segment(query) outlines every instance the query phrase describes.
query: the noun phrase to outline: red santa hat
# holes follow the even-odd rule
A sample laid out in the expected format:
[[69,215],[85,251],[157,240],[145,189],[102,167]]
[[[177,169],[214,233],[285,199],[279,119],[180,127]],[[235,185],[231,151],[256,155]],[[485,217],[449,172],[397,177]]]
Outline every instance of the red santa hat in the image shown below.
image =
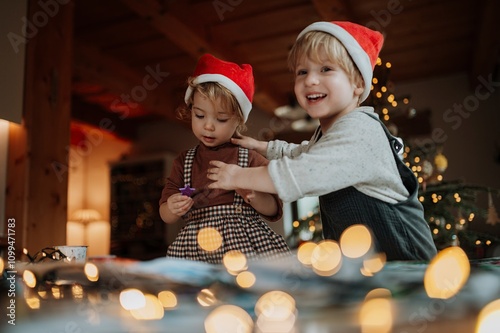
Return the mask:
[[[238,65],[234,63],[221,60],[210,54],[204,54],[199,60],[192,76],[194,77],[193,84],[200,84],[206,82],[215,82],[220,84],[229,90],[235,97],[239,104],[243,114],[245,123],[252,108],[252,104],[254,92],[254,82],[253,71],[251,65],[247,64]],[[194,89],[189,86],[185,94],[185,102],[187,103]]]
[[298,35],[297,40],[309,31],[321,31],[329,34],[337,38],[344,46],[358,68],[364,80],[365,86],[364,92],[360,97],[360,102],[363,102],[368,96],[370,92],[374,68],[380,51],[384,42],[383,36],[380,32],[372,30],[368,28],[351,22],[343,21],[334,21],[330,22],[317,22],[308,26]]

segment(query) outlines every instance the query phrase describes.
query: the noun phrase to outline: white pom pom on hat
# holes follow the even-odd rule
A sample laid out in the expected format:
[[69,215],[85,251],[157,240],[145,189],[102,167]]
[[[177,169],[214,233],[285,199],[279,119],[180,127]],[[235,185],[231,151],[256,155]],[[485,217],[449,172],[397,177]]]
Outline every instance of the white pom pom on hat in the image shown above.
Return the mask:
[[[255,89],[254,84],[254,79],[252,66],[248,64],[239,65],[235,63],[221,60],[210,54],[204,54],[199,60],[192,76],[194,78],[193,83],[198,84],[209,82],[217,82],[229,90],[235,97],[239,104],[246,122],[249,114],[252,108],[252,103]],[[184,97],[187,104],[193,91],[192,87],[188,87]]]
[[358,24],[346,21],[334,21],[330,22],[322,21],[313,23],[308,26],[298,35],[297,39],[301,38],[306,33],[312,31],[319,31],[327,33],[337,38],[344,46],[358,68],[364,80],[365,86],[364,92],[360,97],[360,102],[363,102],[368,96],[370,92],[374,68],[380,51],[383,45],[384,39],[381,33]]

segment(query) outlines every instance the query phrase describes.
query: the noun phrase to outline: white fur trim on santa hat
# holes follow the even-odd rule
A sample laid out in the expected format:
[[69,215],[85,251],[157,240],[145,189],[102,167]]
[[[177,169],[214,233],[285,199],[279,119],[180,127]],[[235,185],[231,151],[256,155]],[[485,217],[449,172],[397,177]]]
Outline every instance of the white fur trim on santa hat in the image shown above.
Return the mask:
[[[242,111],[245,123],[247,120],[250,112],[252,108],[252,104],[242,89],[233,81],[227,77],[223,75],[219,74],[202,74],[198,76],[193,80],[193,84],[199,84],[207,82],[216,82],[227,88],[234,95],[238,102]],[[186,91],[185,95],[185,99],[186,105],[193,91],[192,87],[189,86]]]
[[343,28],[330,22],[317,22],[308,26],[298,35],[297,40],[306,33],[310,31],[320,31],[325,32],[335,37],[344,45],[360,72],[364,80],[365,87],[364,91],[360,97],[360,103],[364,101],[369,95],[371,88],[373,73],[373,69],[368,55],[353,36]]

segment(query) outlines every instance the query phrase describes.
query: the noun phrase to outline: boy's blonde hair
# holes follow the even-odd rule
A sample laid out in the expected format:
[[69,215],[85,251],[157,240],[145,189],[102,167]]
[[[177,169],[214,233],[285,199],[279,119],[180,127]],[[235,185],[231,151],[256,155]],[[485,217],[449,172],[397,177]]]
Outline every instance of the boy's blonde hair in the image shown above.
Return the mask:
[[235,135],[238,136],[247,129],[241,108],[237,100],[230,90],[216,82],[205,82],[197,84],[193,82],[195,78],[191,76],[188,80],[188,85],[192,88],[192,92],[185,105],[181,106],[178,110],[178,115],[179,119],[189,121],[191,120],[192,114],[191,115],[195,92],[199,93],[211,101],[214,102],[218,100],[220,101],[220,105],[224,110],[228,110],[231,114],[237,117],[238,125],[236,129]]
[[320,31],[309,31],[299,38],[295,43],[289,53],[288,60],[288,65],[291,71],[295,72],[297,64],[304,56],[318,63],[326,59],[321,59],[321,55],[326,55],[328,61],[338,64],[347,74],[351,82],[358,87],[364,87],[364,81],[360,71],[344,46],[338,39],[330,34]]

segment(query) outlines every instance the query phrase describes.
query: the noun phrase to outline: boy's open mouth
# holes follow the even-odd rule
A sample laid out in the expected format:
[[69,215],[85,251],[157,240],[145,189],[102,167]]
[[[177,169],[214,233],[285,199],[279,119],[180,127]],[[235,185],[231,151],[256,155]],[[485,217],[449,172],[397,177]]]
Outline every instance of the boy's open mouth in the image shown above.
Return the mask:
[[310,94],[312,95],[307,95],[306,98],[311,101],[315,101],[323,98],[326,97],[326,94]]

